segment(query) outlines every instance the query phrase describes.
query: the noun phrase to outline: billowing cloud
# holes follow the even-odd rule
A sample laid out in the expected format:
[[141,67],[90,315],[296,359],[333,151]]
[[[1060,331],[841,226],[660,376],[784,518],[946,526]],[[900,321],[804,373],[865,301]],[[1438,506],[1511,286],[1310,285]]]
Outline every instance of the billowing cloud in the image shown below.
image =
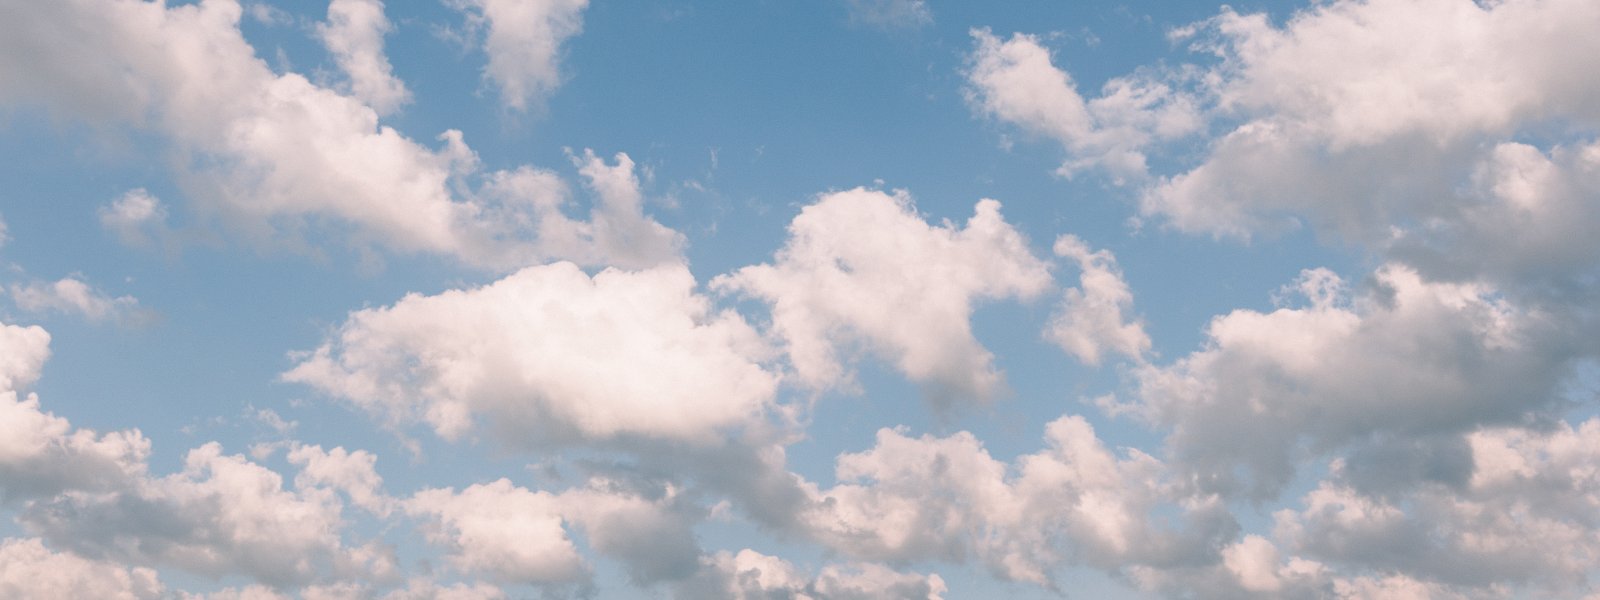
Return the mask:
[[0,542],[0,596],[21,599],[70,598],[97,598],[109,600],[154,600],[167,597],[156,572],[148,568],[126,568],[119,565],[89,560],[70,554],[50,551],[37,538],[8,538]]
[[[296,72],[275,73],[245,40],[238,27],[242,9],[234,0],[215,0],[179,6],[129,1],[72,0],[42,7],[7,9],[7,46],[0,63],[0,103],[45,106],[61,114],[98,122],[122,123],[158,134],[169,143],[186,193],[201,217],[221,218],[253,240],[312,249],[320,245],[305,239],[305,231],[331,227],[358,248],[378,246],[405,253],[437,253],[477,266],[510,270],[542,259],[568,258],[598,265],[610,257],[603,252],[540,241],[539,217],[557,213],[565,201],[565,189],[557,179],[529,167],[485,173],[457,130],[443,131],[436,147],[425,146],[382,124],[361,87],[353,97],[315,84]],[[339,2],[330,7],[334,22],[321,30],[343,61],[371,78],[379,65],[373,40],[381,15],[372,4]],[[599,225],[612,245],[640,242],[625,259],[662,246],[649,235],[670,237],[646,218],[600,208],[612,225]],[[122,226],[154,216],[133,200],[110,209],[109,226],[120,233]],[[542,185],[507,188],[499,183],[538,172]],[[503,6],[516,13],[517,2],[491,2],[497,15]],[[46,32],[80,31],[71,39]],[[525,64],[514,52],[507,60]],[[514,13],[506,23],[523,21]]]
[[536,105],[561,83],[560,57],[564,42],[582,31],[582,14],[589,0],[448,0],[446,4],[466,13],[469,25],[476,29],[483,29],[483,50],[489,59],[483,70],[484,77],[499,88],[502,104],[514,110],[524,110]]
[[937,406],[991,399],[1002,386],[1001,374],[992,366],[992,355],[972,336],[970,318],[977,300],[1038,297],[1052,283],[1047,264],[1033,255],[1022,235],[1001,218],[999,201],[981,200],[963,228],[950,223],[929,226],[916,212],[908,195],[859,188],[824,195],[801,211],[789,225],[789,238],[772,263],[746,267],[712,281],[713,288],[758,298],[770,304],[774,333],[782,340],[799,381],[819,389],[849,383],[852,377],[842,354],[860,348],[887,361],[913,380],[929,386]]
[[811,537],[844,554],[870,560],[901,562],[924,560],[964,561],[972,556],[1001,578],[1043,584],[1052,582],[1055,570],[1069,564],[1086,564],[1114,571],[1136,565],[1165,567],[1206,561],[1237,526],[1216,498],[1195,497],[1186,501],[1181,524],[1162,524],[1152,513],[1160,507],[1175,507],[1183,493],[1166,480],[1165,469],[1158,459],[1131,449],[1121,458],[1106,448],[1083,417],[1065,416],[1047,425],[1047,449],[1007,464],[994,459],[973,435],[963,432],[946,437],[911,438],[889,429],[878,431],[876,446],[866,452],[840,455],[837,470],[840,485],[819,491],[804,523]]
[[632,437],[710,443],[719,432],[759,420],[774,398],[778,377],[761,363],[768,351],[756,332],[736,313],[714,310],[709,300],[695,292],[695,279],[684,265],[665,265],[642,271],[605,270],[592,277],[568,262],[524,269],[487,286],[430,296],[410,295],[391,307],[354,312],[333,338],[284,375],[286,380],[308,384],[387,418],[403,422],[422,421],[447,438],[462,438],[480,418],[503,442],[525,447]]
[[1131,408],[1168,432],[1167,443],[1175,458],[1195,469],[1202,486],[1269,496],[1288,480],[1301,460],[1357,442],[1378,442],[1385,433],[1410,437],[1469,430],[1485,424],[1512,423],[1559,406],[1560,383],[1572,367],[1571,339],[1543,313],[1513,305],[1482,285],[1428,282],[1406,267],[1391,265],[1379,269],[1363,290],[1351,291],[1343,280],[1327,270],[1306,270],[1296,285],[1309,304],[1265,313],[1241,309],[1214,319],[1207,328],[1206,346],[1168,366],[1147,366],[1136,371],[1139,401]]

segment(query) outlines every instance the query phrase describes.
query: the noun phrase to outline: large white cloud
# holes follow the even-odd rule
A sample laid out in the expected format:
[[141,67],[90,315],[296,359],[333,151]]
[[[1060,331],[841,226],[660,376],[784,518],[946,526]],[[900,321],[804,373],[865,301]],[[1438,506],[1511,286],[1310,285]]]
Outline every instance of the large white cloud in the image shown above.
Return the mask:
[[710,443],[723,431],[757,421],[772,404],[778,378],[760,363],[768,351],[756,332],[735,313],[714,311],[709,300],[695,292],[695,279],[684,265],[665,265],[642,271],[605,270],[592,277],[568,262],[528,268],[481,288],[449,291],[433,296],[410,295],[391,307],[356,311],[330,340],[283,376],[288,380],[309,384],[383,416],[402,421],[422,420],[446,438],[460,438],[480,419],[509,445],[525,447],[632,437]]
[[1569,333],[1545,313],[1514,305],[1483,285],[1427,282],[1405,267],[1390,265],[1380,268],[1362,289],[1353,291],[1329,270],[1307,270],[1296,284],[1308,305],[1263,313],[1243,308],[1211,320],[1204,347],[1166,366],[1146,366],[1135,370],[1137,400],[1131,408],[1167,433],[1167,449],[1209,489],[1269,496],[1290,478],[1301,460],[1359,442],[1377,442],[1385,434],[1409,437],[1470,430],[1482,424],[1515,422],[1557,408],[1561,382],[1573,366]]
[[970,318],[977,300],[1036,297],[1052,284],[1047,264],[1033,255],[1022,235],[1002,219],[998,201],[979,201],[964,228],[948,223],[929,225],[916,213],[908,195],[860,188],[827,194],[802,210],[789,227],[790,237],[772,263],[746,267],[713,280],[712,287],[758,298],[770,304],[773,332],[783,340],[798,380],[817,388],[846,384],[852,379],[842,354],[860,347],[886,360],[911,379],[929,386],[936,405],[991,399],[1002,386],[1002,377],[992,364],[992,355],[972,336]]
[[483,71],[485,77],[499,87],[502,103],[511,109],[524,110],[538,103],[561,83],[559,63],[563,42],[582,31],[582,14],[589,0],[448,0],[446,3],[466,13],[470,25],[476,28],[485,28],[483,48],[489,60]]
[[154,570],[147,568],[126,568],[115,564],[89,560],[70,554],[50,551],[36,538],[8,538],[0,542],[0,596],[21,600],[41,600],[65,598],[93,598],[109,600],[154,600],[165,597],[165,588]]
[[[548,228],[579,241],[600,237],[609,252],[626,243],[624,261],[663,246],[647,236],[668,235],[643,216],[627,215],[613,201],[639,203],[622,190],[598,200],[596,211],[613,225],[598,224],[599,232],[581,235],[539,226],[540,217],[559,215],[568,194],[558,177],[528,167],[485,173],[457,130],[443,132],[436,147],[428,147],[381,123],[364,96],[393,93],[369,90],[361,83],[352,97],[315,84],[296,72],[275,73],[245,40],[238,27],[243,8],[233,0],[213,0],[178,6],[123,0],[73,0],[45,5],[23,2],[0,3],[5,40],[0,53],[0,104],[40,106],[97,123],[123,123],[156,133],[170,143],[186,194],[201,217],[222,219],[254,239],[313,249],[321,247],[307,233],[340,232],[356,247],[378,246],[402,252],[428,252],[454,257],[473,265],[509,270],[541,259],[570,258],[592,264],[606,263],[610,256],[589,246],[544,242],[537,233]],[[380,66],[374,38],[382,14],[371,4],[340,2],[330,7],[334,22],[321,30],[357,81],[371,80]],[[125,205],[112,215],[115,228],[137,214],[139,206]],[[497,183],[534,174],[541,185],[504,186]],[[614,179],[624,174],[593,172]]]
[[[973,557],[1001,578],[1043,584],[1052,582],[1057,568],[1082,563],[1117,572],[1134,564],[1163,567],[1207,560],[1237,527],[1215,497],[1187,497],[1167,479],[1161,462],[1131,448],[1122,458],[1107,449],[1083,417],[1065,416],[1047,425],[1047,449],[1019,457],[1012,465],[995,460],[975,437],[965,431],[946,437],[910,437],[887,428],[878,432],[876,445],[868,451],[841,455],[838,461],[839,486],[817,491],[803,526],[811,538],[852,557],[897,562],[924,560],[963,561]],[[1182,499],[1181,523],[1166,523],[1154,515],[1155,510],[1175,508]]]

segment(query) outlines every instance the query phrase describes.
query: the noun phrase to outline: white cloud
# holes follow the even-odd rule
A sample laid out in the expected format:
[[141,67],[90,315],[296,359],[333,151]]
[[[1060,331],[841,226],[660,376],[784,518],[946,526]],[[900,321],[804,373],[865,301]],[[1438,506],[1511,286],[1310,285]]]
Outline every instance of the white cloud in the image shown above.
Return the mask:
[[14,302],[19,309],[33,313],[52,312],[75,314],[94,322],[110,321],[133,324],[150,318],[150,313],[141,309],[136,298],[127,295],[111,298],[75,276],[70,276],[52,283],[37,282],[10,285],[10,292]]
[[914,28],[930,25],[933,21],[932,13],[925,0],[846,0],[852,21],[877,27],[892,28]]
[[789,227],[789,238],[772,263],[746,267],[713,280],[712,288],[761,299],[771,305],[773,331],[783,341],[798,378],[807,385],[819,388],[849,383],[851,376],[839,354],[858,345],[886,360],[911,379],[929,386],[936,406],[991,399],[1002,386],[1001,375],[992,365],[992,355],[973,338],[969,321],[975,302],[981,299],[1035,298],[1051,285],[1048,265],[1032,255],[1023,236],[1001,218],[997,201],[981,200],[963,229],[948,222],[931,226],[916,213],[909,196],[859,188],[826,194],[802,210]]
[[182,472],[164,477],[141,479],[107,493],[69,492],[30,503],[18,518],[25,528],[53,544],[90,556],[101,556],[132,564],[173,566],[211,577],[239,573],[276,586],[303,584],[327,577],[354,577],[394,571],[393,556],[367,548],[346,548],[341,544],[342,508],[335,495],[319,489],[285,490],[280,474],[235,455],[224,455],[219,444],[208,443],[187,453]]
[[1152,77],[1138,76],[1108,80],[1100,96],[1088,101],[1078,92],[1071,76],[1053,64],[1050,53],[1035,36],[1016,34],[1004,42],[985,29],[974,29],[971,33],[977,45],[968,59],[969,100],[984,114],[1058,141],[1067,150],[1068,158],[1057,173],[1069,177],[1089,167],[1102,167],[1120,180],[1145,176],[1147,168],[1144,147],[1155,141],[1174,139],[1197,131],[1203,123],[1196,101]]
[[452,564],[466,572],[486,575],[506,583],[570,583],[587,579],[590,571],[564,528],[559,498],[547,492],[537,492],[514,486],[505,478],[490,483],[470,486],[459,492],[446,489],[430,489],[419,492],[405,504],[408,513],[433,519],[428,531],[431,541],[448,549]]
[[1147,366],[1135,371],[1139,400],[1135,409],[1168,433],[1167,444],[1175,459],[1195,470],[1201,486],[1268,496],[1287,481],[1300,461],[1357,441],[1377,442],[1381,433],[1408,437],[1469,430],[1483,424],[1513,422],[1555,407],[1560,383],[1571,367],[1569,334],[1541,312],[1513,305],[1483,285],[1427,282],[1405,267],[1390,265],[1380,268],[1359,294],[1352,294],[1341,279],[1326,270],[1305,271],[1297,286],[1310,305],[1264,313],[1243,309],[1215,318],[1208,327],[1205,347],[1165,367]]
[[[1547,123],[1562,122],[1591,127],[1600,121],[1600,78],[1573,68],[1600,50],[1590,26],[1600,18],[1600,7],[1581,0],[1542,2],[1520,0],[1486,3],[1431,1],[1321,2],[1276,27],[1265,15],[1240,15],[1228,10],[1198,29],[1204,45],[1223,60],[1204,77],[1218,112],[1238,124],[1214,142],[1202,164],[1162,182],[1144,197],[1143,210],[1183,230],[1243,236],[1280,227],[1285,218],[1306,217],[1314,227],[1365,242],[1383,242],[1393,225],[1454,216],[1459,202],[1454,191],[1480,149]],[[1513,44],[1518,52],[1495,51]]]
[[541,101],[561,83],[562,78],[559,65],[563,43],[582,31],[582,14],[589,0],[449,0],[445,3],[464,12],[473,28],[487,28],[483,48],[488,58],[483,75],[499,87],[501,100],[506,107],[516,110],[524,110]]
[[103,228],[115,234],[126,245],[137,247],[147,246],[157,240],[165,239],[168,232],[166,223],[167,209],[161,201],[143,188],[137,188],[127,192],[108,205],[98,209],[98,217]]
[[1164,479],[1164,468],[1158,460],[1132,449],[1121,459],[1104,446],[1084,418],[1067,415],[1047,425],[1047,449],[1020,457],[1011,465],[995,460],[975,437],[965,431],[943,438],[910,438],[894,430],[879,430],[875,447],[865,452],[840,455],[837,470],[840,485],[818,492],[804,522],[810,536],[847,556],[895,562],[926,560],[961,561],[972,555],[999,577],[1048,585],[1056,568],[1077,562],[1116,571],[1131,565],[1171,566],[1205,559],[1236,526],[1224,508],[1212,498],[1190,498],[1182,507],[1182,525],[1161,524],[1151,513],[1180,499]]
[[154,570],[146,568],[128,568],[100,561],[89,560],[70,554],[50,551],[37,538],[8,538],[0,542],[0,597],[22,600],[39,600],[69,598],[92,598],[108,600],[154,600],[166,597],[165,589]]
[[1045,336],[1087,364],[1098,365],[1106,351],[1116,352],[1139,361],[1152,345],[1141,322],[1124,314],[1132,309],[1133,296],[1117,265],[1114,255],[1108,250],[1091,251],[1083,241],[1071,235],[1062,235],[1054,244],[1054,254],[1077,262],[1080,270],[1080,287],[1068,290],[1051,322]]
[[47,331],[37,326],[20,326],[0,323],[0,391],[14,391],[24,388],[37,380],[50,354],[49,345],[51,337]]
[[402,82],[392,74],[392,68],[383,51],[383,38],[392,28],[384,13],[384,3],[380,0],[333,0],[328,6],[328,21],[317,26],[317,35],[348,78],[352,95],[366,103],[381,115],[392,114],[410,100],[410,93]]
[[816,600],[940,600],[947,589],[941,576],[900,573],[880,565],[865,563],[826,566],[815,576],[807,576],[791,563],[780,558],[745,549],[737,553],[721,552],[701,558],[702,570],[695,578],[676,585],[674,598],[724,598],[730,600],[762,600],[772,598],[790,598]]
[[[242,8],[232,0],[216,0],[170,7],[160,3],[71,0],[24,11],[4,24],[8,50],[0,58],[0,103],[46,106],[60,114],[98,122],[121,123],[153,132],[166,141],[181,182],[201,221],[220,218],[254,242],[312,250],[306,233],[333,231],[357,249],[378,246],[401,252],[443,254],[476,266],[508,270],[551,257],[603,262],[608,256],[583,247],[584,257],[545,254],[533,208],[561,205],[563,189],[558,183],[521,190],[553,197],[506,195],[494,189],[473,189],[473,182],[493,183],[533,169],[481,173],[477,157],[454,129],[439,134],[437,147],[429,148],[380,123],[377,112],[359,99],[317,85],[295,72],[276,74],[255,52],[238,29]],[[617,231],[665,236],[646,218],[602,210]],[[141,210],[137,200],[110,211],[113,230]],[[382,17],[342,3],[330,9],[351,8],[351,19]],[[612,244],[655,243],[660,239],[641,235],[640,239],[615,238]],[[347,32],[341,25],[329,30],[336,37],[361,29],[353,19]],[[44,33],[64,30],[81,31],[71,39]],[[630,247],[628,257],[636,257],[648,250]]]
[[287,460],[301,468],[295,479],[295,487],[305,489],[321,486],[334,488],[344,492],[353,504],[381,517],[387,517],[393,507],[393,499],[386,496],[382,490],[382,479],[375,471],[376,457],[369,452],[362,450],[348,451],[340,446],[327,451],[316,445],[298,445],[289,451]]
[[732,311],[714,312],[708,299],[695,293],[695,279],[683,265],[666,265],[643,271],[605,270],[592,278],[568,262],[525,269],[482,288],[449,291],[433,296],[410,295],[391,307],[353,312],[335,336],[283,376],[286,380],[305,383],[399,422],[423,420],[444,438],[460,438],[481,418],[502,440],[514,445],[534,446],[635,437],[709,444],[722,431],[759,420],[773,400],[778,378],[759,363],[768,352],[756,332]]

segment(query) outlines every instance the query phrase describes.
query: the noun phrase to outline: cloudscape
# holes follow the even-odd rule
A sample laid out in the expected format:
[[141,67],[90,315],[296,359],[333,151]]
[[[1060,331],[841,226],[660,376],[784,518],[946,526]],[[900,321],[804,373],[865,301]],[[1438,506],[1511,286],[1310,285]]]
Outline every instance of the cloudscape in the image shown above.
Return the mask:
[[233,600],[1219,598],[1392,599],[1600,598],[1600,3],[1592,0],[1095,0],[1082,2],[563,0],[0,0],[0,599]]

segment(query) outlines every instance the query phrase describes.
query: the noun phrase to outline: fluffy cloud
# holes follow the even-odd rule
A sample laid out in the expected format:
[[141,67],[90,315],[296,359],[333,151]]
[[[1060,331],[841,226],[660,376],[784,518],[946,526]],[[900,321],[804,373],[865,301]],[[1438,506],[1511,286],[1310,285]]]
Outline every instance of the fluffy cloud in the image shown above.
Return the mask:
[[95,598],[109,600],[154,600],[165,597],[165,589],[154,570],[146,568],[128,568],[103,562],[87,560],[71,554],[52,552],[36,538],[11,538],[0,541],[0,596],[19,599],[78,598]]
[[1103,167],[1119,178],[1142,178],[1147,170],[1143,148],[1155,141],[1174,139],[1199,130],[1203,122],[1195,100],[1152,77],[1136,76],[1108,80],[1099,97],[1087,101],[1078,91],[1069,74],[1053,65],[1050,53],[1035,36],[1016,34],[1004,42],[987,30],[975,29],[970,33],[976,42],[967,73],[969,99],[980,112],[1028,131],[1054,139],[1066,149],[1069,158],[1057,173],[1068,177],[1088,167]]
[[392,74],[392,68],[383,52],[383,37],[392,27],[383,12],[384,4],[379,0],[334,0],[329,4],[327,22],[318,26],[317,34],[348,78],[352,95],[366,103],[380,114],[392,114],[410,100],[410,94],[403,83]]
[[[592,264],[604,263],[610,255],[590,248],[547,243],[538,238],[540,216],[558,215],[566,195],[559,179],[529,167],[484,173],[458,131],[444,131],[436,148],[427,147],[378,122],[378,113],[364,101],[368,83],[353,84],[356,96],[343,95],[292,72],[277,74],[258,58],[237,27],[243,9],[234,0],[214,0],[179,6],[123,0],[73,0],[40,7],[5,4],[7,43],[0,67],[0,103],[47,106],[58,113],[98,122],[124,123],[159,134],[170,143],[184,188],[201,217],[221,218],[253,240],[312,249],[304,233],[332,228],[358,248],[381,246],[400,252],[445,254],[476,266],[510,269],[548,258],[570,258]],[[339,2],[330,6],[331,22],[319,30],[356,82],[372,80],[381,65],[376,47],[382,13],[371,3]],[[610,223],[596,226],[609,251],[628,243],[626,261],[662,246],[659,237],[671,237],[646,218],[609,208],[630,199],[625,190],[609,184],[597,210]],[[112,207],[105,217],[114,231],[154,216],[136,198]],[[514,29],[528,25],[516,2],[487,2],[493,21]],[[526,3],[537,14],[568,14],[565,8]],[[499,185],[534,173],[543,185]],[[590,168],[595,175],[615,179],[625,174]],[[507,60],[523,65],[514,51]],[[491,26],[491,47],[499,39]]]
[[1210,489],[1269,495],[1290,478],[1300,460],[1356,442],[1381,442],[1386,434],[1411,437],[1470,430],[1482,424],[1514,422],[1556,407],[1562,380],[1572,366],[1571,338],[1544,314],[1511,304],[1483,285],[1427,282],[1405,267],[1390,265],[1379,269],[1360,294],[1352,294],[1343,281],[1327,270],[1307,270],[1296,285],[1310,305],[1264,313],[1242,309],[1214,319],[1208,327],[1205,347],[1165,367],[1149,366],[1136,370],[1138,404],[1131,408],[1168,432],[1167,448]]
[[51,283],[35,282],[9,286],[13,301],[19,309],[31,312],[58,312],[78,315],[95,322],[112,321],[132,324],[152,318],[149,312],[140,309],[136,298],[127,295],[111,298],[75,276],[70,276]]
[[[1434,0],[1324,3],[1300,13],[1279,28],[1264,15],[1241,15],[1227,11],[1195,31],[1209,34],[1204,44],[1223,59],[1208,77],[1219,111],[1244,117],[1241,123],[1215,141],[1203,164],[1166,180],[1145,197],[1144,209],[1185,230],[1247,235],[1287,216],[1304,216],[1320,229],[1336,231],[1353,239],[1383,241],[1393,224],[1453,216],[1459,202],[1452,191],[1484,142],[1500,141],[1543,123],[1563,122],[1592,125],[1600,121],[1600,78],[1572,73],[1571,66],[1600,51],[1590,26],[1600,18],[1600,7],[1581,1],[1540,2],[1520,0],[1489,3]],[[1519,52],[1492,51],[1507,44],[1518,44]]]
[[329,577],[355,577],[393,571],[392,557],[371,548],[344,548],[341,543],[341,505],[331,493],[320,489],[284,490],[280,474],[238,456],[223,455],[220,445],[211,442],[187,453],[182,472],[164,477],[139,479],[105,493],[71,491],[30,503],[18,518],[25,528],[54,544],[82,555],[141,565],[170,565],[209,576],[244,574],[275,586],[298,585]]
[[965,431],[945,438],[911,438],[892,430],[879,430],[875,447],[865,452],[840,455],[836,476],[844,483],[818,492],[805,521],[810,536],[845,554],[866,559],[899,562],[925,560],[961,561],[972,555],[1000,577],[1043,584],[1051,582],[1055,568],[1069,564],[1087,564],[1115,571],[1133,565],[1168,566],[1205,561],[1236,528],[1224,507],[1209,497],[1184,500],[1182,523],[1164,523],[1152,513],[1184,498],[1167,481],[1160,461],[1132,449],[1121,459],[1105,447],[1083,417],[1067,416],[1048,424],[1045,451],[1022,456],[1011,466],[993,459],[975,437]]
[[562,43],[582,31],[582,14],[589,0],[447,0],[448,4],[466,13],[470,27],[485,30],[483,49],[489,59],[483,74],[499,88],[502,102],[506,107],[516,110],[524,110],[540,101],[561,83],[559,62]]
[[695,293],[695,279],[684,265],[666,265],[642,271],[606,270],[592,277],[568,262],[528,268],[482,288],[449,291],[433,296],[410,295],[391,307],[354,312],[333,338],[284,375],[287,380],[305,383],[397,421],[423,420],[445,438],[461,438],[479,417],[503,440],[514,446],[542,446],[578,441],[634,437],[708,443],[721,431],[758,420],[773,400],[778,378],[758,360],[768,352],[756,332],[733,312],[714,312],[708,299]]
[[908,600],[939,600],[947,588],[939,576],[897,572],[880,565],[865,563],[826,566],[814,577],[808,577],[788,561],[746,549],[737,553],[721,552],[702,558],[703,569],[694,579],[675,585],[676,598],[725,598],[731,600],[759,600],[771,598],[794,598],[798,600],[856,600],[879,599]]
[[508,583],[554,585],[585,589],[593,572],[567,531],[570,525],[582,530],[588,545],[603,554],[621,560],[636,583],[644,584],[685,578],[695,572],[700,551],[690,527],[699,513],[677,506],[676,491],[668,485],[649,498],[619,481],[593,477],[586,485],[555,493],[529,490],[504,479],[459,490],[425,489],[403,503],[407,512],[422,519],[429,539],[448,550],[452,564],[461,571]]
[[66,420],[41,410],[36,394],[21,395],[19,390],[36,380],[49,354],[49,334],[39,327],[21,327],[0,323],[0,500],[10,502],[49,497],[67,490],[106,490],[125,485],[142,472],[151,445],[138,431],[116,432],[100,435],[88,430],[72,428]]
[[992,366],[992,356],[971,334],[970,317],[977,299],[1035,298],[1051,285],[1048,265],[1032,255],[1023,236],[1002,219],[998,201],[981,200],[964,228],[948,223],[930,226],[915,211],[909,196],[859,188],[825,195],[802,210],[789,227],[790,238],[772,263],[746,267],[712,281],[713,288],[758,298],[770,304],[773,330],[783,341],[798,378],[807,385],[820,388],[847,383],[851,377],[839,354],[857,344],[888,361],[913,380],[929,386],[937,406],[992,398],[1002,386],[1000,373]]
[[1151,342],[1140,321],[1131,319],[1123,313],[1131,310],[1133,297],[1112,253],[1107,250],[1091,251],[1083,241],[1071,235],[1063,235],[1054,244],[1054,254],[1077,262],[1080,269],[1080,287],[1068,290],[1046,333],[1046,337],[1087,364],[1098,365],[1106,351],[1116,352],[1137,360],[1150,348]]

